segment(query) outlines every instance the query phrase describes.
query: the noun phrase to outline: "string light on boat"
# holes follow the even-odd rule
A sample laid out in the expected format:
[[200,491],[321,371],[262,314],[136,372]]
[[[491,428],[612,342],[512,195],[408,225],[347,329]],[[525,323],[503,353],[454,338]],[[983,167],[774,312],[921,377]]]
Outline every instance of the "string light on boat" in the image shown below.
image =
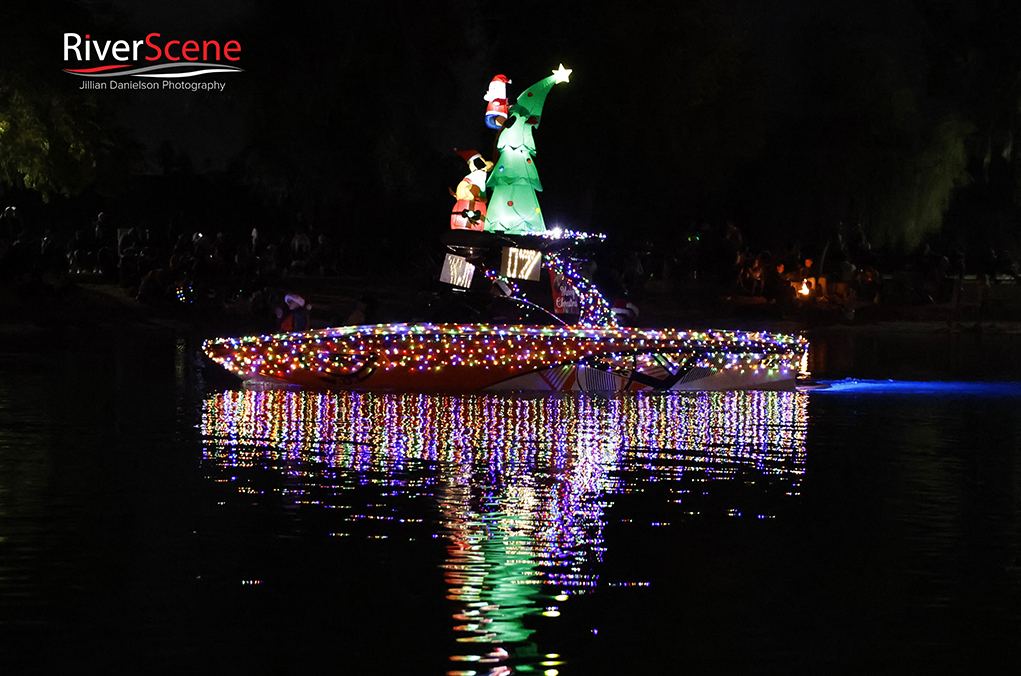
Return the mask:
[[283,379],[298,371],[345,375],[357,374],[371,362],[375,369],[423,372],[452,368],[497,368],[510,372],[538,370],[560,364],[579,364],[591,359],[601,360],[610,369],[636,368],[640,356],[644,366],[656,355],[675,355],[670,359],[692,359],[699,368],[742,371],[763,370],[770,372],[795,369],[793,362],[808,346],[801,337],[753,333],[718,331],[703,332],[597,327],[555,327],[421,324],[344,327],[322,331],[205,341],[204,352],[239,377],[255,373]]
[[547,255],[547,265],[555,274],[564,276],[576,290],[579,297],[580,315],[578,323],[580,326],[591,327],[599,326],[614,327],[619,326],[616,316],[605,299],[593,283],[589,280],[576,268],[571,260],[559,252],[555,252]]
[[601,241],[606,239],[607,235],[600,233],[590,233],[568,229],[560,227],[556,227],[542,232],[528,233],[531,235],[556,240],[580,240],[595,239]]

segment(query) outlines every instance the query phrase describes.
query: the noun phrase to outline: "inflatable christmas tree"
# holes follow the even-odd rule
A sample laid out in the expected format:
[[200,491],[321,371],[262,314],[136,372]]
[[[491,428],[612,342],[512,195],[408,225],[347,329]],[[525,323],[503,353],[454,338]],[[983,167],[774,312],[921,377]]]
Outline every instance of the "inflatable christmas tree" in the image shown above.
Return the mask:
[[515,104],[511,105],[499,131],[496,144],[499,156],[489,174],[485,187],[490,192],[485,225],[485,231],[524,234],[543,232],[545,227],[536,193],[542,190],[534,159],[536,151],[532,132],[539,124],[545,99],[549,91],[556,83],[567,82],[572,71],[561,66],[552,75],[536,83],[520,94]]

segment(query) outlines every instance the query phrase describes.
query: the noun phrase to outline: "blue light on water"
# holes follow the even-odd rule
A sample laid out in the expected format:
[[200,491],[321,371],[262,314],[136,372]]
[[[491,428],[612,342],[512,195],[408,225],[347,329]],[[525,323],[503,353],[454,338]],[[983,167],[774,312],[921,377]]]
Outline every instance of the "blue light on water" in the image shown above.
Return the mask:
[[898,395],[974,396],[983,397],[1021,397],[1021,382],[968,382],[874,380],[849,379],[837,381],[820,381],[821,388],[811,390],[813,394],[818,393],[842,394],[846,393],[861,394]]

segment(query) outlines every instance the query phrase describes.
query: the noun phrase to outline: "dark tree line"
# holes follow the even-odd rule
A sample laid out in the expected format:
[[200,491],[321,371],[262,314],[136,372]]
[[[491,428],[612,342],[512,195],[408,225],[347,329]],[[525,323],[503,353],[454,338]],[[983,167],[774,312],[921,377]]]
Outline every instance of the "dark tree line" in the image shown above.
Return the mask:
[[[586,229],[654,238],[672,238],[696,222],[733,220],[763,245],[785,238],[821,245],[837,227],[861,224],[872,240],[891,247],[912,248],[923,242],[986,239],[1014,247],[1021,194],[1021,87],[1021,8],[998,0],[963,2],[877,1],[837,10],[805,2],[767,9],[722,0],[550,3],[533,10],[476,0],[301,3],[284,11],[267,0],[253,0],[231,31],[243,42],[245,74],[232,85],[232,110],[246,140],[215,180],[239,186],[232,194],[280,213],[301,213],[338,236],[358,240],[432,238],[444,228],[449,195],[463,171],[453,146],[491,152],[492,136],[482,125],[483,92],[496,72],[513,78],[512,95],[562,62],[575,70],[571,83],[551,96],[537,135],[545,192],[539,196],[548,220]],[[97,20],[88,5],[58,4],[58,9],[19,5],[0,31],[0,184],[55,195],[129,192],[139,168],[139,146],[116,122],[117,108],[137,99],[81,93],[59,73],[59,32],[72,23],[79,29]],[[149,157],[176,157],[173,172],[202,180],[201,169],[181,160],[181,130],[166,129],[163,151],[149,147]],[[124,21],[122,33],[135,30],[106,5],[101,21]],[[211,114],[197,102],[193,115]]]

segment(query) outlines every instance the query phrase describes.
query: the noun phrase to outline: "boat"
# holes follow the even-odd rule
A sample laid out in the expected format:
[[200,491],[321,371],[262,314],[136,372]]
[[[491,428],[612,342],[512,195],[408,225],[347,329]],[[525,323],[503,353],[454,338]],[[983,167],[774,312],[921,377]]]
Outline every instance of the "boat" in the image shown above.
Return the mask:
[[[337,327],[316,330],[207,340],[202,349],[214,361],[241,379],[247,389],[292,388],[447,393],[504,392],[627,392],[697,390],[793,390],[808,342],[797,336],[759,332],[635,328],[622,325],[627,304],[610,303],[593,279],[591,262],[605,235],[546,228],[535,194],[541,188],[535,168],[533,128],[537,127],[547,92],[572,72],[562,67],[523,92],[514,106],[497,105],[499,115],[487,113],[487,122],[499,127],[496,162],[484,161],[476,151],[457,151],[468,163],[468,174],[456,190],[450,230],[441,238],[447,251],[436,281],[440,289],[422,321]],[[501,74],[493,82],[498,91],[486,100],[503,101],[505,79]]]

